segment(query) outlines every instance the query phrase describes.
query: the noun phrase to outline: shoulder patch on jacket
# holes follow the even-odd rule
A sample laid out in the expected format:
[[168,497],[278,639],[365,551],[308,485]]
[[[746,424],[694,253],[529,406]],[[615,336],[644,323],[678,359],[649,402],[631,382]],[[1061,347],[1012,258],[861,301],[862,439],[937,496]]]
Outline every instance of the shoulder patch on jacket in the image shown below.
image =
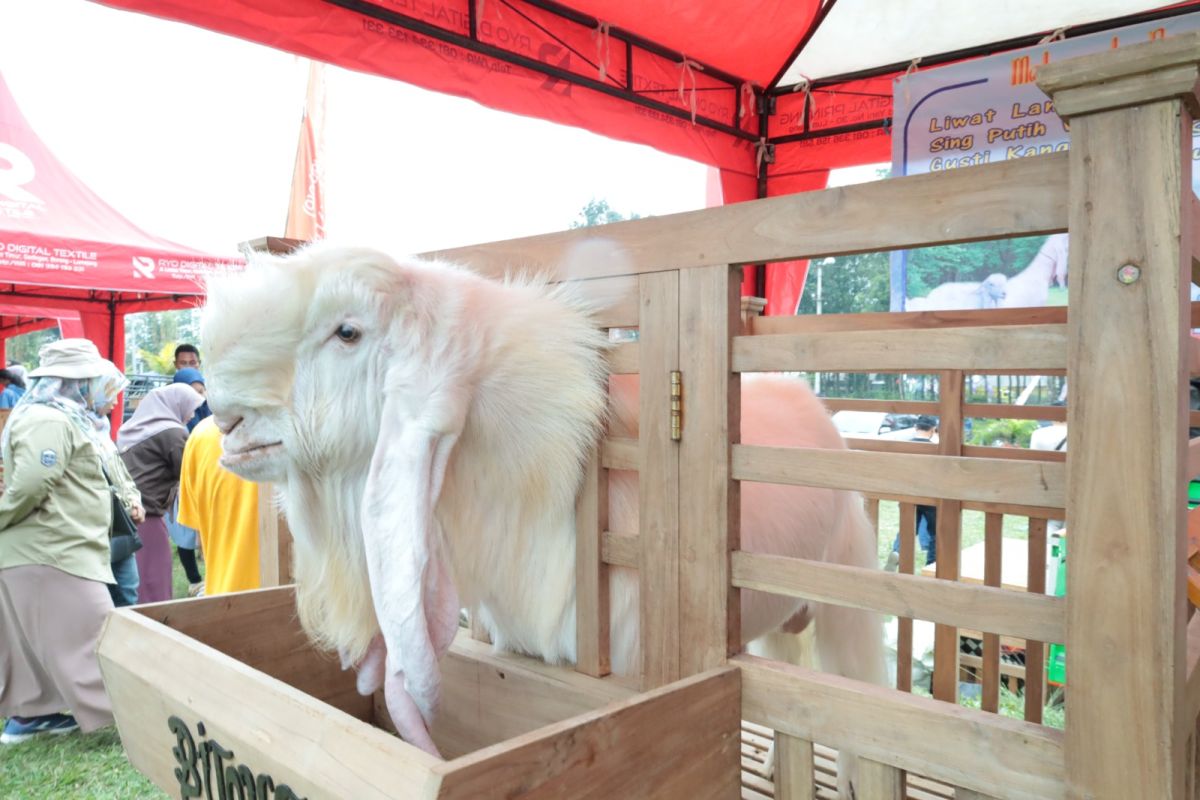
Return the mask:
[[58,456],[55,450],[51,449],[44,449],[40,456],[40,462],[45,467],[52,467],[58,462]]

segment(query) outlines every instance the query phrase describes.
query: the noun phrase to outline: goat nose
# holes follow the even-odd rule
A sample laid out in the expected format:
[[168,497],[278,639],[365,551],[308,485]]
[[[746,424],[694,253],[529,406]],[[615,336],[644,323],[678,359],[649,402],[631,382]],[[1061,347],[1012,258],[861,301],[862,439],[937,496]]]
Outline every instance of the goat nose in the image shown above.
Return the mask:
[[223,435],[228,435],[242,422],[244,418],[240,416],[231,419],[230,417],[214,414],[214,423]]

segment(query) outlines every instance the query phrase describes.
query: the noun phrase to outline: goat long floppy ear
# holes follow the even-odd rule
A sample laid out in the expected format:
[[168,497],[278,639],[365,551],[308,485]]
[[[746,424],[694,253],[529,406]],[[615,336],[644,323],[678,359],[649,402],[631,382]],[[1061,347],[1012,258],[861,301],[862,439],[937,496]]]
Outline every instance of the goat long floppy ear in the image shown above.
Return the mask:
[[362,523],[372,598],[388,654],[384,687],[388,710],[403,739],[436,755],[437,750],[428,733],[441,688],[438,662],[449,647],[457,629],[460,609],[434,513],[451,453],[463,426],[468,399],[465,389],[442,390],[427,399],[424,410],[416,414],[393,394],[385,396],[380,429],[363,498]]

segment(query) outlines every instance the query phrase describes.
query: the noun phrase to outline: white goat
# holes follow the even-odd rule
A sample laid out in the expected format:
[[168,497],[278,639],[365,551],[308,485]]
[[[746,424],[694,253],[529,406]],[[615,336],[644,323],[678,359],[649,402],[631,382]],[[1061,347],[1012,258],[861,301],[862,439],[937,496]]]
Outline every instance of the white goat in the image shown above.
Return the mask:
[[[460,605],[478,609],[497,646],[562,663],[575,660],[574,504],[585,459],[599,435],[606,413],[604,338],[571,288],[496,281],[445,264],[411,260],[398,263],[375,251],[315,246],[284,260],[264,259],[242,275],[213,282],[203,323],[210,405],[225,436],[225,466],[250,480],[276,482],[295,539],[294,564],[300,620],[312,639],[359,669],[359,690],[367,694],[382,686],[390,714],[404,739],[436,754],[428,729],[439,694],[438,661],[455,635]],[[856,493],[743,483],[742,547],[749,550],[876,567],[875,539]],[[744,592],[742,631],[747,639],[817,616],[819,652],[827,669],[883,684],[882,629],[877,615],[836,607],[816,607],[792,598]],[[743,442],[788,446],[845,447],[823,408],[802,381],[763,377],[743,382]],[[636,672],[639,662],[636,576],[618,568],[612,576],[612,659],[615,672]],[[636,476],[614,472],[610,482],[613,528],[633,531],[636,521]],[[614,435],[636,435],[635,383],[613,378]]]
[[909,298],[905,305],[906,310],[915,311],[924,311],[966,309],[986,309],[1000,307],[1005,301],[1007,277],[1000,273],[993,273],[981,282],[947,282],[936,287],[925,297]]
[[1067,286],[1069,246],[1067,234],[1056,234],[1048,237],[1042,246],[1022,272],[1008,279],[1007,288],[1007,295],[1002,303],[1002,307],[1019,307],[1044,306],[1047,301],[1051,282],[1063,287]]

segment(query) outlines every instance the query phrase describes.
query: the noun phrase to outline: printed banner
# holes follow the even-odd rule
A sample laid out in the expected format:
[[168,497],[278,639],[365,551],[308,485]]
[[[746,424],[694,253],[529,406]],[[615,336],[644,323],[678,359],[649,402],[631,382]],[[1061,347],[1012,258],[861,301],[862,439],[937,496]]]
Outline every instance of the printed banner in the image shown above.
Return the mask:
[[[1051,43],[923,72],[919,71],[896,80],[894,90],[893,175],[915,175],[1063,151],[1069,148],[1069,131],[1054,110],[1052,101],[1035,85],[1037,69],[1044,64],[1200,29],[1200,14],[1191,14]],[[1066,303],[1068,235],[1060,235],[895,252],[892,256],[890,308],[894,310],[929,310],[1060,305]],[[1193,127],[1193,160],[1200,158],[1200,126]],[[1194,190],[1200,185],[1200,170],[1193,169]]]

